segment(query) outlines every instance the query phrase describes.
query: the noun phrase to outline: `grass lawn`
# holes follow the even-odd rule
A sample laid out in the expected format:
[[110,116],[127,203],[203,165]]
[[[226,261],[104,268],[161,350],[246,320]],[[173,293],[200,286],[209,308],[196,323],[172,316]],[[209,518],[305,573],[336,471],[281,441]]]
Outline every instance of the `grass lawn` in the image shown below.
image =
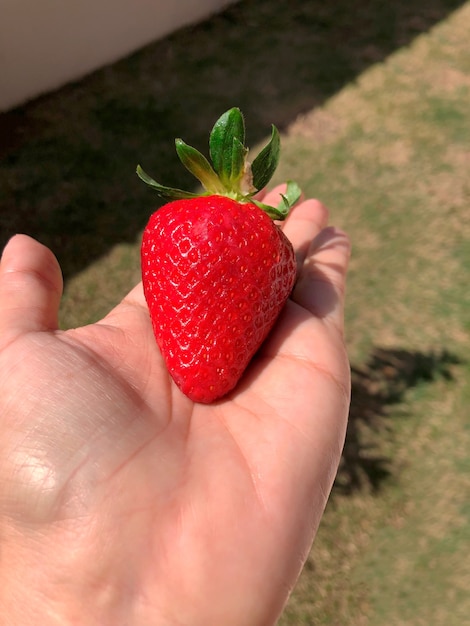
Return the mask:
[[0,247],[14,231],[28,232],[53,248],[62,263],[66,284],[61,316],[64,328],[89,322],[104,314],[139,278],[139,238],[155,199],[133,173],[138,162],[160,181],[182,187],[191,183],[177,163],[172,140],[177,135],[204,151],[207,131],[221,112],[237,104],[246,113],[249,143],[254,147],[266,140],[272,121],[283,131],[283,154],[277,180],[296,178],[307,195],[319,196],[331,209],[331,221],[350,233],[353,245],[347,308],[347,339],[352,364],[353,392],[349,430],[340,471],[317,540],[280,624],[286,625],[363,626],[462,626],[470,622],[470,287],[470,4],[450,0],[406,1],[357,0],[352,13],[349,1],[244,0],[213,19],[182,31],[72,85],[0,116]]

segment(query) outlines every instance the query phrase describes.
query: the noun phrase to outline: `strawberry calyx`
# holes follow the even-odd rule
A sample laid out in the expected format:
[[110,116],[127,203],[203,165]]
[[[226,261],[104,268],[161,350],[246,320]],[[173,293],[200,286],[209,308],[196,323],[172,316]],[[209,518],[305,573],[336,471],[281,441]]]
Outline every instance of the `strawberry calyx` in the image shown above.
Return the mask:
[[249,150],[245,145],[245,121],[240,109],[234,107],[223,114],[216,122],[210,134],[209,141],[210,161],[200,152],[179,138],[175,140],[177,154],[183,164],[201,183],[205,191],[199,194],[164,186],[154,180],[138,165],[136,171],[141,180],[151,187],[163,200],[168,201],[214,195],[226,196],[242,203],[250,202],[262,209],[274,220],[284,220],[292,207],[300,198],[301,190],[294,181],[288,181],[286,191],[277,207],[270,206],[256,200],[254,196],[269,183],[279,163],[280,147],[280,134],[273,124],[271,137],[268,143],[250,164],[248,158]]

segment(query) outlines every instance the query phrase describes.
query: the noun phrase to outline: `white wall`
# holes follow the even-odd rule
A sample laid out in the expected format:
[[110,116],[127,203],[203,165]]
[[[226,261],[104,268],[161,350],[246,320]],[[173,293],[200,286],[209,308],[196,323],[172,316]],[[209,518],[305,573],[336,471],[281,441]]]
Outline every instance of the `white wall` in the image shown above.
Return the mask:
[[5,110],[52,89],[79,78],[101,66],[108,64],[169,33],[180,27],[200,20],[234,2],[234,0],[0,0],[0,111]]

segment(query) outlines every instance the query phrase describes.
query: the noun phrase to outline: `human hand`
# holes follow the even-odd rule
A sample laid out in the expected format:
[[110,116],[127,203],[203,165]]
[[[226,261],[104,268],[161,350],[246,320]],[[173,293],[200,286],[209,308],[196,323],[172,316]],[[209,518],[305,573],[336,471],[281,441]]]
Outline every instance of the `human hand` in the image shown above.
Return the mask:
[[[172,626],[272,624],[276,621],[307,556],[336,473],[344,439],[349,402],[349,368],[343,341],[343,296],[349,245],[346,235],[327,227],[327,210],[316,200],[304,200],[294,209],[282,228],[297,250],[299,280],[274,329],[232,394],[212,405],[194,404],[180,392],[167,372],[154,339],[141,285],[132,290],[104,319],[90,326],[64,331],[58,330],[58,310],[62,289],[60,269],[50,250],[28,237],[19,235],[7,244],[0,265],[0,451],[0,613],[7,622],[19,626],[31,624],[104,626],[145,625]],[[276,204],[279,187],[263,198],[266,203]]]

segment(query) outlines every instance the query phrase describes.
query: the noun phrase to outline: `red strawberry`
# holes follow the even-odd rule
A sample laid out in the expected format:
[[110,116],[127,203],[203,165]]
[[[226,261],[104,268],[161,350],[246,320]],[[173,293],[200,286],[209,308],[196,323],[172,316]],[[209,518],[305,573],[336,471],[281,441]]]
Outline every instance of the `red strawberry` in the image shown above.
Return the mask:
[[158,192],[160,197],[172,200],[152,215],[144,232],[141,253],[143,286],[156,339],[170,374],[183,392],[194,401],[210,403],[232,390],[271,329],[292,290],[296,276],[296,264],[292,245],[272,219],[283,220],[301,192],[295,183],[290,182],[279,207],[268,207],[253,199],[253,195],[268,183],[279,160],[279,133],[273,125],[271,141],[250,165],[247,160],[248,151],[244,146],[244,119],[238,108],[226,112],[216,123],[211,133],[209,145],[213,166],[196,150],[177,138],[175,147],[182,162],[202,182],[206,192],[200,195],[164,187],[154,181],[138,165],[137,174]]

